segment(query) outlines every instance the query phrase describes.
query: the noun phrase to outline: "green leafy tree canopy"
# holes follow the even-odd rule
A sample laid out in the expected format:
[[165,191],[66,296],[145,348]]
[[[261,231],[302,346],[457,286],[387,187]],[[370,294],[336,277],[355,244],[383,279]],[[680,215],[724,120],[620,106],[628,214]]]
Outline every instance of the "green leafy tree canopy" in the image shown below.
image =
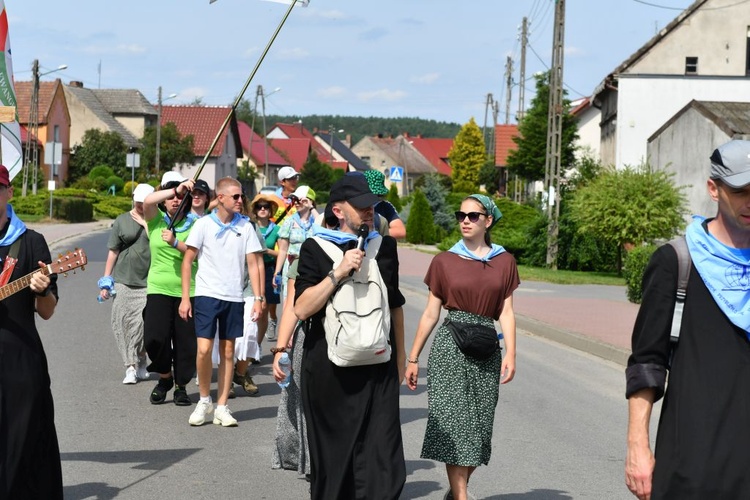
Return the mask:
[[453,146],[449,152],[448,156],[452,170],[453,188],[458,191],[475,192],[479,190],[479,173],[486,160],[485,146],[481,130],[472,117],[468,123],[464,125],[455,138]]
[[630,167],[619,170],[612,168],[606,170],[587,184],[574,192],[571,202],[571,216],[582,234],[588,233],[609,242],[622,246],[650,243],[657,239],[667,239],[672,237],[685,225],[684,216],[687,212],[686,199],[683,191],[684,187],[676,187],[673,181],[674,173],[661,170],[655,170],[646,164],[636,168]]
[[[549,108],[549,73],[539,73],[534,75],[536,80],[536,93],[529,108],[518,125],[519,135],[513,139],[518,148],[510,151],[507,161],[510,170],[521,177],[530,180],[537,180],[545,178],[545,170]],[[561,142],[561,170],[564,171],[575,164],[575,142],[578,138],[576,118],[569,113],[570,103],[569,99],[563,99],[562,137]]]
[[89,129],[84,134],[81,144],[74,147],[72,153],[69,170],[69,182],[73,182],[78,179],[87,175],[90,170],[97,166],[104,165],[111,167],[117,176],[123,178],[130,178],[130,172],[126,165],[127,146],[121,136],[115,132],[109,131],[105,132],[95,129]]
[[[161,127],[160,148],[160,173],[170,169],[178,164],[192,164],[195,158],[194,147],[194,139],[192,135],[182,137],[174,123],[170,122]],[[149,127],[145,129],[143,138],[141,140],[141,165],[147,165],[150,173],[155,173],[156,129],[156,127]]]

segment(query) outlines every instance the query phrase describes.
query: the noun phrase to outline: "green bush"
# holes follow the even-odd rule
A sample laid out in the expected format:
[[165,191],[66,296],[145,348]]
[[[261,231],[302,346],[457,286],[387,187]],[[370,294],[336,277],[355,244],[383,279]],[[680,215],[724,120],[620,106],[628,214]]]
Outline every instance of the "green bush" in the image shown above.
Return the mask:
[[110,186],[115,186],[115,193],[122,193],[125,183],[122,178],[113,175],[107,178],[106,181],[108,190]]
[[435,242],[435,228],[433,216],[426,197],[421,191],[414,192],[414,200],[410,208],[410,211],[406,226],[407,232],[406,238],[409,243],[422,244],[431,244]]
[[105,165],[101,165],[93,168],[91,170],[88,174],[89,179],[95,179],[102,178],[106,179],[110,177],[115,175],[114,170],[110,167]]
[[10,202],[16,214],[23,215],[44,216],[49,214],[49,200],[46,194],[29,195],[25,197],[21,196],[14,196]]
[[623,273],[626,283],[626,291],[629,301],[639,304],[642,299],[642,283],[644,273],[649,261],[657,246],[653,245],[643,245],[635,248],[627,253],[624,264]]
[[100,200],[93,205],[96,216],[100,217],[113,219],[125,212],[131,210],[132,206],[132,201],[130,198],[115,196],[101,196]]
[[93,207],[91,202],[87,200],[79,198],[53,198],[53,218],[62,219],[72,223],[83,222],[88,222],[93,220]]

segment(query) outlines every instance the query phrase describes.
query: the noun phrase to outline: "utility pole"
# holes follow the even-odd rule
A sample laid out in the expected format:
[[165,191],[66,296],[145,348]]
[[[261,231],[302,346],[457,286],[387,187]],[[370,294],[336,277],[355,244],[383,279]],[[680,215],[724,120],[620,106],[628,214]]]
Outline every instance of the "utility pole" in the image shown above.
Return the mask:
[[506,75],[506,97],[505,120],[506,125],[510,123],[510,109],[512,94],[512,89],[513,61],[511,57],[507,55],[505,77]]
[[261,100],[262,112],[263,138],[264,138],[264,174],[267,180],[269,175],[268,148],[268,144],[266,124],[265,96],[262,85],[258,85],[257,90],[257,96],[259,96]]
[[32,91],[30,107],[30,114],[27,131],[28,133],[25,155],[26,159],[26,165],[24,169],[23,181],[22,196],[26,197],[29,178],[29,169],[33,169],[33,182],[32,191],[35,195],[37,191],[38,148],[36,142],[38,138],[38,109],[39,77],[39,61],[35,59],[32,65]]
[[[482,131],[483,138],[486,148],[486,154],[490,155],[489,154],[489,142],[487,134],[487,129],[488,113],[490,109],[492,109],[494,101],[493,94],[489,92],[486,97],[485,110],[483,126]],[[492,133],[494,135],[494,127]]]
[[549,85],[550,89],[549,103],[547,144],[545,168],[545,187],[548,198],[547,203],[548,219],[549,217],[546,264],[552,269],[557,269],[558,241],[560,206],[560,185],[563,111],[563,66],[564,44],[565,0],[555,0],[555,14],[553,40],[552,60]]
[[161,125],[162,103],[162,87],[158,86],[157,109],[156,137],[155,152],[155,170],[156,178],[160,180],[160,158],[161,136]]
[[528,42],[528,24],[527,17],[524,17],[522,22],[521,39],[520,71],[519,80],[519,93],[518,110],[516,118],[517,122],[520,123],[524,116],[525,108],[524,110],[525,88],[526,51],[526,49]]

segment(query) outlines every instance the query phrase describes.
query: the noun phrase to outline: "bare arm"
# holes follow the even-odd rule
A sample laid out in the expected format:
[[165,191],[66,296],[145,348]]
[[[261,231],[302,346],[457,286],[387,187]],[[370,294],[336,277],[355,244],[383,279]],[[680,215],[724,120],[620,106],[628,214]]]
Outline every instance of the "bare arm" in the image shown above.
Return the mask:
[[143,208],[144,212],[144,219],[148,222],[158,215],[158,204],[162,203],[176,194],[183,196],[192,190],[194,184],[192,180],[185,181],[175,188],[155,191],[149,194],[144,200]]
[[398,239],[402,239],[406,237],[406,230],[405,226],[403,222],[400,218],[396,218],[389,223],[389,234],[394,238]]
[[629,417],[627,435],[627,449],[625,470],[626,484],[632,493],[641,500],[648,500],[651,494],[653,471],[655,463],[654,457],[650,448],[649,431],[650,420],[655,394],[654,389],[648,388],[637,392],[628,399]]
[[251,316],[251,321],[257,321],[257,320],[262,312],[263,304],[258,298],[262,297],[262,291],[259,267],[257,261],[257,255],[262,255],[262,253],[254,254],[256,253],[246,254],[246,260],[250,282],[252,289],[256,294],[256,295],[253,301],[253,312]]
[[503,310],[500,315],[499,320],[503,335],[506,352],[503,358],[501,368],[502,384],[510,382],[514,377],[516,369],[515,359],[516,357],[516,324],[513,306],[513,297],[512,294],[504,300]]
[[285,261],[287,257],[289,245],[289,240],[284,238],[280,238],[277,242],[279,247],[275,270],[274,275],[280,274],[282,270]]
[[[283,309],[280,321],[277,330],[276,348],[281,348],[288,347],[292,338],[298,319],[294,312],[295,286],[295,280],[290,278],[288,281],[288,290],[286,299],[283,305]],[[278,362],[281,352],[274,354],[273,363],[273,376],[277,382],[282,381],[286,376],[279,366]]]
[[190,287],[192,279],[192,265],[197,255],[197,248],[185,245],[187,248],[183,257],[181,268],[182,288],[182,299],[179,308],[179,314],[182,319],[186,320],[192,316],[192,306],[190,300]]
[[[104,276],[111,276],[115,265],[117,261],[120,251],[110,249],[108,252],[107,259],[105,265]],[[100,298],[107,300],[110,296],[110,292],[105,289],[100,289]]]
[[428,339],[439,319],[442,305],[442,301],[431,292],[429,292],[427,304],[418,324],[417,330],[414,341],[407,360],[406,375],[407,386],[412,390],[415,390],[417,386],[418,374],[418,362],[411,362],[408,360],[417,361]]

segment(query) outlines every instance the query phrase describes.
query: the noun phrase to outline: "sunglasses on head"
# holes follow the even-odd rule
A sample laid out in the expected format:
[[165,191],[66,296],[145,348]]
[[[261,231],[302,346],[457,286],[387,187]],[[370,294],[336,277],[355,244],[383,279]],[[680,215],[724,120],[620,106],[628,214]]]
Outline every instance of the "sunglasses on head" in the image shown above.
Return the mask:
[[476,212],[472,212],[466,213],[462,211],[456,211],[455,214],[456,220],[459,222],[463,222],[466,217],[468,217],[470,222],[474,223],[478,222],[480,216],[486,216],[486,213]]

